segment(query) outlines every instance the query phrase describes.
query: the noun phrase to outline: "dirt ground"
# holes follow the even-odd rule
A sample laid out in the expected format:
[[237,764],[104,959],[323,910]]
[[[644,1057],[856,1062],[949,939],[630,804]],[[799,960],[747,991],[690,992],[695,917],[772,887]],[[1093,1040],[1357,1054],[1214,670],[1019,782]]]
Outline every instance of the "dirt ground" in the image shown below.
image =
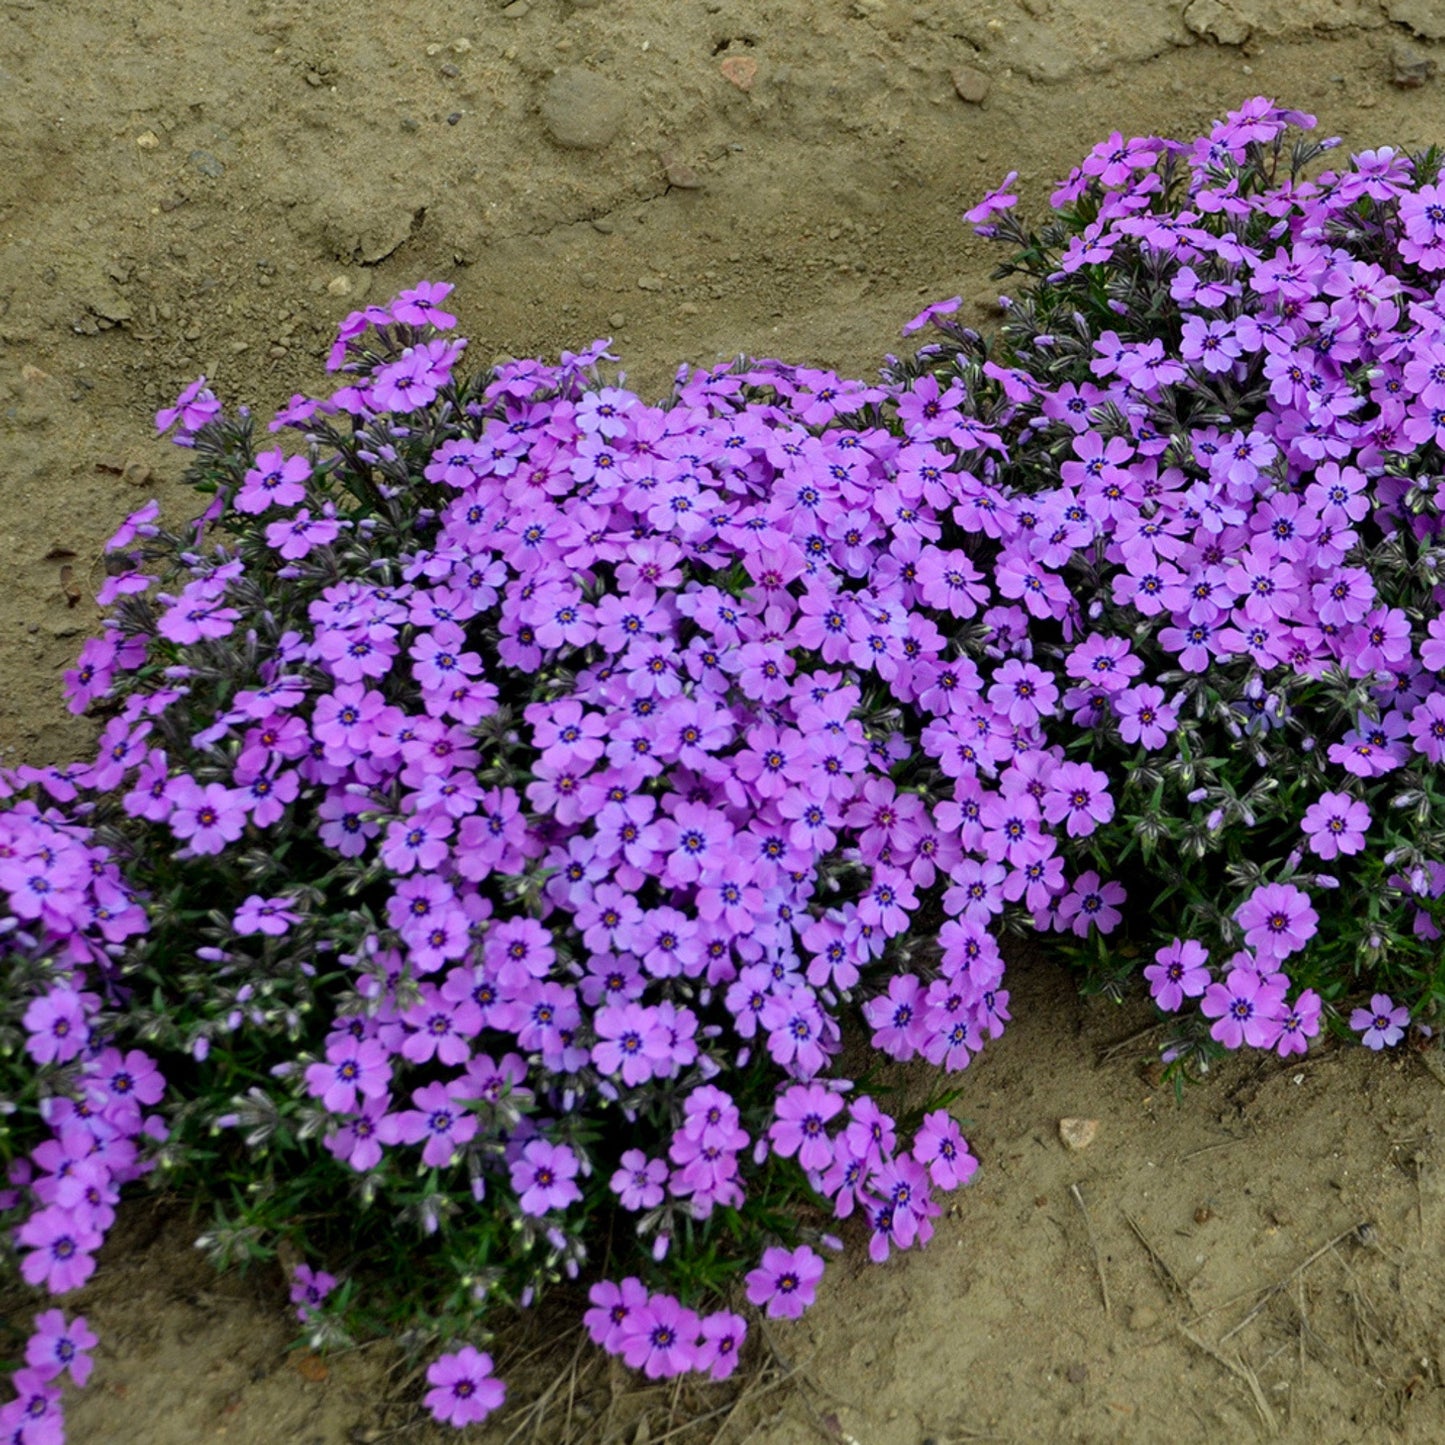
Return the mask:
[[[991,253],[958,215],[1013,167],[1036,214],[1053,183],[1110,130],[1186,136],[1256,92],[1310,111],[1354,149],[1445,141],[1445,4],[1432,0],[522,0],[506,4],[155,0],[0,0],[0,543],[11,580],[0,599],[0,757],[72,757],[92,734],[58,705],[59,675],[93,626],[98,547],[122,515],[154,494],[179,511],[181,455],[152,441],[150,414],[197,374],[262,414],[322,381],[321,356],[341,315],[423,278],[447,279],[475,360],[555,351],[611,335],[634,387],[660,395],[678,364],[766,354],[868,376],[922,303],[962,291],[973,324],[992,318]],[[924,1252],[833,1270],[820,1304],[795,1328],[771,1330],[772,1370],[743,1402],[632,1392],[589,1363],[574,1392],[574,1437],[657,1445],[688,1412],[721,1411],[693,1438],[900,1445],[981,1441],[1445,1440],[1445,1074],[1435,1056],[1325,1049],[1292,1066],[1237,1060],[1181,1100],[1150,1085],[1148,1011],[1078,1000],[1056,963],[1023,960],[1012,972],[1016,1024],[968,1073],[958,1111],[984,1166]],[[82,1305],[104,1339],[93,1383],[70,1407],[75,1445],[274,1445],[441,1438],[412,1425],[414,1393],[384,1345],[323,1364],[295,1352],[279,1278],[215,1279],[192,1249],[185,1215],[142,1203],[127,1214]],[[1063,1149],[1056,1126],[1065,1115],[1098,1119],[1097,1140],[1080,1154]],[[556,1416],[481,1432],[488,1439],[562,1439]],[[517,1367],[543,1380],[571,1367],[567,1346]]]

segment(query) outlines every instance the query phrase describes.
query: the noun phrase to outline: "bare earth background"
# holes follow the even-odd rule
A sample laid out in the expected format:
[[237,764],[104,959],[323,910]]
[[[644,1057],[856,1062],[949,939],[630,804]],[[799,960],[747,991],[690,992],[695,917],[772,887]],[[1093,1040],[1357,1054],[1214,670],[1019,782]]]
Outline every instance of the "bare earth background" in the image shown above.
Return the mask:
[[[510,4],[272,0],[0,0],[0,543],[9,582],[0,598],[0,751],[7,761],[76,756],[93,734],[59,707],[59,676],[91,629],[99,546],[123,514],[154,494],[179,512],[181,455],[152,441],[151,414],[197,374],[262,414],[322,381],[321,357],[341,316],[423,278],[449,279],[474,360],[555,351],[611,335],[637,390],[661,395],[677,365],[751,352],[868,375],[919,305],[962,290],[974,325],[991,320],[993,256],[957,216],[1013,167],[1036,215],[1053,183],[1111,130],[1185,137],[1256,92],[1314,112],[1354,149],[1445,140],[1445,2],[1423,0],[517,0]],[[1295,1065],[1238,1059],[1179,1101],[1150,1081],[1149,1011],[1080,1000],[1057,963],[1024,959],[1011,973],[1016,1024],[969,1072],[958,1112],[984,1167],[923,1252],[860,1268],[852,1251],[801,1325],[772,1331],[750,1394],[640,1390],[540,1327],[502,1343],[514,1380],[572,1407],[539,1423],[514,1417],[481,1438],[658,1442],[687,1418],[720,1410],[690,1438],[901,1445],[978,1441],[1445,1440],[1445,1072],[1435,1055],[1324,1049]],[[96,1374],[69,1411],[74,1445],[306,1445],[442,1439],[419,1421],[416,1385],[385,1344],[320,1363],[294,1346],[279,1269],[218,1280],[188,1245],[196,1230],[181,1210],[139,1202],[125,1215],[81,1304],[104,1339]],[[1060,1146],[1061,1116],[1097,1118],[1098,1138],[1081,1154]]]

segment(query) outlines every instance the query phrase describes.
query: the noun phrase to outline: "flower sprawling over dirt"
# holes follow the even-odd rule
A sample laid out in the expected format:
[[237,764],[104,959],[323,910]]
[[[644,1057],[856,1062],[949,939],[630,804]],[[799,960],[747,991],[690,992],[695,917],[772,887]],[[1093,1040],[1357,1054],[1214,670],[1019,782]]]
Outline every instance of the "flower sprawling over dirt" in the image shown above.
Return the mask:
[[[178,533],[143,508],[110,541],[105,626],[66,678],[70,705],[103,728],[93,762],[8,771],[0,840],[11,1053],[8,1214],[25,1280],[60,1294],[85,1282],[122,1186],[159,1164],[216,1200],[206,1245],[223,1262],[289,1244],[352,1275],[295,1266],[292,1298],[315,1344],[389,1327],[448,1349],[427,1371],[433,1413],[464,1426],[501,1404],[485,1319],[586,1268],[601,1239],[640,1244],[589,1291],[591,1338],[649,1376],[732,1374],[746,1333],[730,1283],[769,1315],[795,1317],[815,1298],[829,1218],[858,1217],[874,1260],[928,1241],[945,1192],[976,1168],[943,1097],[895,1117],[843,1072],[845,1029],[889,1058],[961,1071],[1011,1017],[999,928],[1042,930],[1116,992],[1143,979],[1178,1023],[1167,1056],[1186,1069],[1222,1046],[1304,1052],[1362,972],[1377,991],[1349,1025],[1381,1049],[1440,996],[1445,649],[1437,493],[1445,435],[1445,243],[1439,159],[1380,150],[1306,180],[1324,146],[1290,140],[1313,120],[1256,100],[1193,143],[1112,136],[1060,188],[1042,231],[1022,230],[1005,183],[968,216],[1010,246],[1027,286],[993,341],[959,324],[949,300],[908,324],[931,339],[872,384],[772,361],[681,373],[657,406],[609,381],[606,347],[463,377],[444,283],[426,283],[344,321],[329,363],[344,384],[328,398],[294,397],[262,442],[198,382],[156,420],[190,451],[207,512]],[[88,1372],[86,1326],[51,1312],[0,1426],[59,1432],[59,1369]]]

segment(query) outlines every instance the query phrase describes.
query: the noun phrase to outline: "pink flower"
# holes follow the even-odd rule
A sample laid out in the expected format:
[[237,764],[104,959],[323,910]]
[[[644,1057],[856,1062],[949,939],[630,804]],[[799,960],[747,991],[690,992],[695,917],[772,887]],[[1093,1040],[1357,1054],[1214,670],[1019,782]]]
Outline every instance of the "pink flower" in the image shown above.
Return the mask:
[[267,900],[253,893],[247,897],[236,912],[233,923],[236,933],[243,936],[259,933],[272,936],[284,935],[293,924],[298,923],[300,915],[295,911],[294,900],[282,897]]
[[799,1163],[806,1171],[825,1170],[833,1160],[833,1146],[825,1125],[845,1107],[840,1095],[822,1085],[814,1083],[806,1085],[793,1085],[784,1092],[775,1107],[775,1120],[768,1132],[776,1153],[785,1158],[797,1155]]
[[694,1358],[693,1369],[697,1371],[707,1371],[712,1380],[717,1381],[730,1377],[737,1367],[747,1328],[746,1323],[739,1315],[726,1311],[720,1311],[701,1319],[701,1338]]
[[1252,968],[1237,967],[1231,970],[1224,982],[1211,984],[1202,997],[1201,1008],[1206,1017],[1217,1020],[1211,1028],[1211,1036],[1232,1050],[1246,1043],[1252,1047],[1271,1048],[1278,1039],[1284,1014],[1283,1000],[1286,984],[1281,974],[1265,978]]
[[1308,1048],[1307,1039],[1319,1034],[1322,1000],[1314,990],[1306,989],[1299,996],[1295,1003],[1287,1009],[1280,1021],[1280,1033],[1276,1045],[1277,1054],[1282,1058],[1294,1054],[1304,1054]]
[[646,1306],[649,1294],[638,1278],[627,1277],[619,1283],[603,1280],[591,1286],[588,1297],[593,1307],[584,1313],[583,1321],[594,1344],[613,1354],[620,1354],[623,1339],[632,1316]]
[[1123,902],[1127,896],[1126,890],[1116,882],[1102,883],[1095,870],[1088,870],[1077,879],[1072,890],[1059,902],[1058,911],[1061,924],[1067,924],[1076,937],[1087,937],[1091,926],[1097,925],[1101,933],[1108,933],[1121,921],[1122,915],[1114,905]]
[[650,1379],[674,1377],[693,1368],[700,1328],[698,1316],[669,1295],[650,1295],[645,1304],[631,1313],[623,1329],[620,1352],[628,1366],[642,1371]]
[[255,466],[246,471],[242,486],[233,503],[236,510],[245,514],[258,514],[273,505],[292,506],[306,498],[306,484],[311,478],[311,464],[302,456],[284,457],[279,449],[257,455]]
[[925,1115],[915,1137],[911,1156],[920,1164],[927,1166],[933,1185],[947,1191],[970,1181],[978,1166],[978,1161],[969,1152],[958,1123],[946,1110],[940,1109]]
[[307,1264],[298,1264],[293,1271],[293,1282],[290,1292],[291,1302],[297,1306],[296,1314],[298,1319],[304,1323],[338,1284],[336,1277],[324,1271],[315,1271]]
[[504,1402],[506,1393],[504,1383],[492,1376],[492,1356],[465,1345],[461,1350],[442,1356],[428,1367],[427,1380],[433,1387],[425,1396],[426,1407],[438,1421],[460,1428],[483,1420]]
[[91,1374],[93,1362],[88,1353],[98,1342],[96,1335],[90,1330],[84,1316],[78,1316],[68,1325],[61,1310],[53,1309],[35,1316],[35,1331],[27,1344],[26,1363],[46,1381],[54,1380],[67,1369],[76,1385],[84,1387]]
[[564,1208],[582,1197],[580,1190],[574,1181],[579,1171],[578,1159],[569,1147],[534,1138],[522,1149],[522,1156],[511,1163],[512,1184],[519,1196],[519,1203],[524,1213],[540,1217],[551,1210]]
[[242,792],[219,783],[197,784],[193,778],[184,775],[171,780],[166,790],[172,809],[168,821],[174,836],[198,855],[215,855],[222,852],[226,844],[239,838],[247,825]]
[[1344,793],[1325,792],[1305,813],[1301,825],[1308,838],[1308,848],[1324,860],[1331,860],[1341,854],[1354,855],[1364,847],[1364,835],[1370,821],[1370,809],[1365,803]]
[[94,1253],[102,1243],[102,1236],[81,1219],[79,1213],[51,1206],[32,1215],[16,1233],[17,1241],[31,1251],[21,1260],[21,1274],[31,1286],[45,1285],[52,1294],[66,1293],[83,1285],[95,1269]]
[[1362,1032],[1361,1043],[1376,1052],[1399,1042],[1410,1019],[1409,1009],[1404,1006],[1396,1006],[1390,996],[1382,993],[1372,996],[1369,1009],[1359,1008],[1352,1011],[1349,1022],[1352,1029]]
[[663,1201],[668,1168],[664,1160],[650,1159],[639,1149],[630,1149],[623,1153],[619,1162],[621,1167],[615,1171],[609,1182],[609,1187],[618,1196],[623,1208],[637,1213],[653,1208]]
[[1156,962],[1144,969],[1144,977],[1149,981],[1152,995],[1160,1009],[1173,1012],[1180,1007],[1185,997],[1200,997],[1210,982],[1210,975],[1205,965],[1207,950],[1195,940],[1182,940],[1175,938],[1171,943],[1159,949],[1155,955]]
[[1247,901],[1235,912],[1234,917],[1245,931],[1245,940],[1263,963],[1279,962],[1303,947],[1315,934],[1318,917],[1306,893],[1291,884],[1266,884],[1256,888]]
[[798,1318],[816,1299],[816,1287],[824,1272],[825,1262],[810,1247],[802,1246],[792,1250],[772,1246],[765,1251],[760,1266],[746,1275],[747,1298],[754,1306],[765,1307],[768,1318]]

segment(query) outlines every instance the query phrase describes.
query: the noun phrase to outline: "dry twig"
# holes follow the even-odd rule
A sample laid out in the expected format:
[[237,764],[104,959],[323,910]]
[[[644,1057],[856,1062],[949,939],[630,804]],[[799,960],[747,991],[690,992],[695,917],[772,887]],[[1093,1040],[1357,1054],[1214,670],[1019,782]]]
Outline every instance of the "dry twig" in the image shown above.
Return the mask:
[[1111,1317],[1111,1303],[1102,1258],[1089,1214],[1077,1184],[1070,1184],[1070,1192],[1083,1216],[1100,1286],[1103,1305],[1106,1317]]
[[1368,1221],[1352,1225],[1321,1245],[1290,1272],[1260,1292],[1254,1305],[1245,1316],[1221,1337],[1221,1345],[1241,1331],[1266,1308],[1269,1303],[1296,1278],[1300,1276],[1319,1260],[1348,1238],[1361,1236],[1361,1232],[1370,1228]]
[[1138,1221],[1126,1211],[1121,1210],[1124,1219],[1142,1246],[1161,1281],[1172,1291],[1188,1303],[1192,1303],[1187,1289],[1166,1261],[1147,1237]]
[[1229,1372],[1245,1384],[1267,1433],[1271,1436],[1278,1434],[1278,1423],[1265,1395],[1255,1372],[1240,1359],[1231,1359],[1220,1350],[1181,1324],[1180,1333],[1198,1348],[1215,1360]]

